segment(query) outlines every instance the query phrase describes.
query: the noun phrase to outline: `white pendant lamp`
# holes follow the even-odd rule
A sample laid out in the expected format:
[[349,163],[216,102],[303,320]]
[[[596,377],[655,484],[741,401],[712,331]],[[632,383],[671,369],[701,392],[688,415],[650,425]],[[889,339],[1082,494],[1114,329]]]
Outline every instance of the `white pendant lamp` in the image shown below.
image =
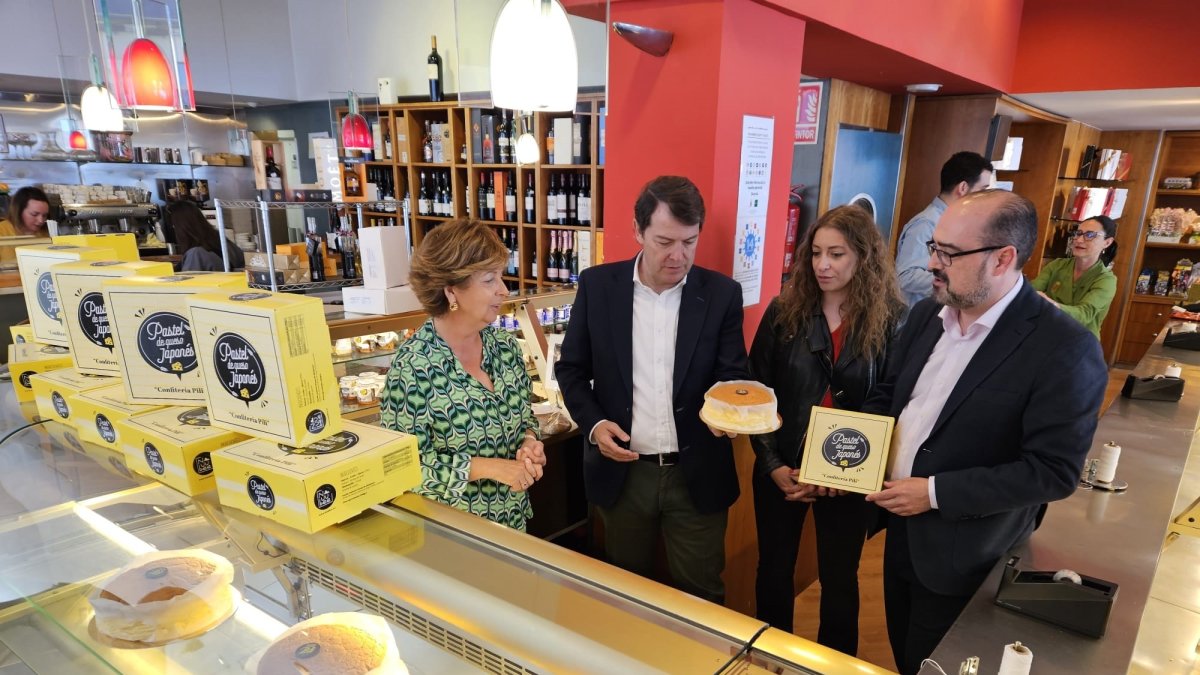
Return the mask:
[[112,94],[107,88],[103,86],[99,71],[100,66],[96,56],[92,54],[91,58],[92,78],[92,84],[83,93],[80,101],[82,122],[85,128],[91,131],[110,132],[117,132],[124,131],[124,121],[121,108]]
[[578,85],[578,59],[573,34],[565,11],[558,0],[507,0],[497,19],[491,40],[490,71],[493,103],[496,107],[530,111],[573,111],[576,105]]

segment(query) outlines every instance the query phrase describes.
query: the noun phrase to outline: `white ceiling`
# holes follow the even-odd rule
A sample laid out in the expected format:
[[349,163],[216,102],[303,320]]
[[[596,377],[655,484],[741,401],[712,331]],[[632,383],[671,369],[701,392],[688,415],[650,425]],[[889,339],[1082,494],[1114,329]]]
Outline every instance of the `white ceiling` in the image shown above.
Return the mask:
[[1013,96],[1036,107],[1089,124],[1102,130],[1187,130],[1200,129],[1200,87],[1018,94]]

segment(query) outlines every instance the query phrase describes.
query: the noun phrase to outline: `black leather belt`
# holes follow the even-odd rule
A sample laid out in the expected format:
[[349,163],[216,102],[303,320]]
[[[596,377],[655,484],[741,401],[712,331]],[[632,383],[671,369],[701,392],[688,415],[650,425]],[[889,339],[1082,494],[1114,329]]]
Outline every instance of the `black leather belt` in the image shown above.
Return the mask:
[[638,460],[648,462],[662,466],[672,466],[678,463],[680,452],[669,452],[671,453],[647,454],[640,454]]

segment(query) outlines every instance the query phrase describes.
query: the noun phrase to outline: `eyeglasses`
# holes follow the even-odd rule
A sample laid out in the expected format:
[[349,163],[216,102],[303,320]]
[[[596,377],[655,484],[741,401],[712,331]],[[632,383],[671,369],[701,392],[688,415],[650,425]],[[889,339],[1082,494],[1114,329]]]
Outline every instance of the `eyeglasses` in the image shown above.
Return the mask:
[[964,256],[980,253],[993,251],[1005,248],[1005,246],[993,246],[952,253],[937,247],[935,242],[931,240],[926,242],[926,245],[930,255],[936,255],[940,264],[947,268],[952,265],[953,259]]
[[1067,233],[1069,238],[1076,238],[1081,237],[1089,241],[1091,241],[1097,238],[1101,238],[1106,236],[1104,232],[1098,231],[1091,231],[1073,230]]

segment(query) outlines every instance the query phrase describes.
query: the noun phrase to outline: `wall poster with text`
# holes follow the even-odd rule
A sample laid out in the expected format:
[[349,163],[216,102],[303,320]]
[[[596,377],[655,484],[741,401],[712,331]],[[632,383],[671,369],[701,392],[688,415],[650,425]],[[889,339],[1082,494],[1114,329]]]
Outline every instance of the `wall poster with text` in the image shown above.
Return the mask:
[[732,277],[741,284],[743,292],[743,307],[760,303],[763,257],[763,244],[766,233],[766,219],[771,175],[774,122],[773,118],[744,115],[743,122],[737,209],[737,223],[735,239]]

